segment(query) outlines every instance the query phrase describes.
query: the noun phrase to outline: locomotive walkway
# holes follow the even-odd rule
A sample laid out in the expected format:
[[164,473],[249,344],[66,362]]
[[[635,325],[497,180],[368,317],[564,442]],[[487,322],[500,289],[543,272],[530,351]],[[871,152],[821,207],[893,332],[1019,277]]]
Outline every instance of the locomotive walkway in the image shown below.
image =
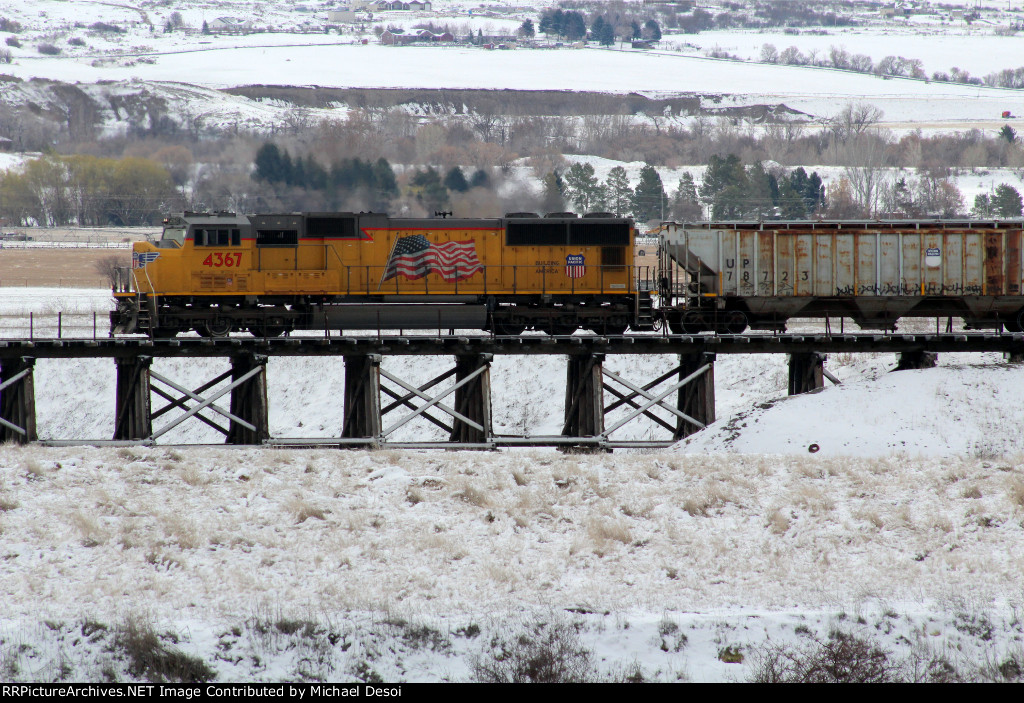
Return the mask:
[[[49,444],[155,444],[169,431],[192,418],[218,430],[229,444],[290,446],[494,448],[512,446],[556,446],[578,451],[668,446],[714,421],[714,365],[717,354],[789,354],[789,394],[820,390],[826,378],[839,383],[823,366],[828,353],[893,352],[900,354],[899,368],[924,368],[935,365],[935,354],[946,352],[1001,352],[1016,360],[1024,360],[1024,334],[969,333],[751,333],[740,335],[672,335],[574,336],[406,335],[251,337],[150,339],[142,337],[53,337],[0,340],[0,441],[36,442],[34,370],[35,359],[111,358],[116,362],[115,428],[112,439],[49,438]],[[273,437],[269,434],[266,365],[271,357],[340,356],[344,361],[344,422],[337,437],[294,439]],[[559,436],[497,435],[492,429],[490,365],[495,355],[561,355],[567,358],[564,423]],[[168,357],[217,357],[229,359],[232,368],[192,390],[152,370],[152,359]],[[383,356],[454,357],[455,365],[417,387],[380,367]],[[656,379],[630,379],[602,367],[607,355],[676,355],[679,365]],[[443,442],[395,441],[394,432],[415,420],[424,420],[444,430],[450,439]],[[664,440],[634,441],[614,438],[613,433],[642,415],[667,432]],[[154,409],[154,396],[167,402]],[[228,408],[217,402],[229,395]]]

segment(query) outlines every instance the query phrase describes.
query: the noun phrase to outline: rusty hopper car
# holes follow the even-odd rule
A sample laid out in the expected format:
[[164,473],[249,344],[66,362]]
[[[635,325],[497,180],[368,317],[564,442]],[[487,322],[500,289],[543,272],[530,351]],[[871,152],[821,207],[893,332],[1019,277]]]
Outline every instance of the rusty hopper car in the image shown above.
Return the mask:
[[1022,221],[977,222],[953,221],[826,222],[788,222],[665,224],[661,232],[660,277],[661,309],[674,333],[712,331],[738,333],[747,328],[780,329],[793,317],[849,317],[865,329],[893,329],[901,317],[961,317],[970,328],[1001,328],[1020,332],[1024,326],[1024,295],[1022,291]]
[[300,213],[239,216],[229,213],[188,213],[167,219],[160,241],[134,244],[132,269],[122,269],[115,289],[116,309],[111,315],[112,331],[168,336],[191,330],[214,337],[245,329],[259,336],[280,334],[297,329],[484,329],[508,335],[532,328],[554,334],[570,334],[580,327],[608,334],[653,327],[651,292],[640,287],[632,265],[635,234],[632,220],[604,215],[578,217],[568,212],[546,218],[527,213],[491,219],[398,219],[375,213]]

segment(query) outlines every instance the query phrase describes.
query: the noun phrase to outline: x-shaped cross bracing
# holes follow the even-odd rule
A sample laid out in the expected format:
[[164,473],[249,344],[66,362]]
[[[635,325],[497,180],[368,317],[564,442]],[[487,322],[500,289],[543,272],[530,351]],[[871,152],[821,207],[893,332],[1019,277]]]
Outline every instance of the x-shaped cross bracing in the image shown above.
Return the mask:
[[[602,435],[605,439],[613,432],[640,415],[647,416],[661,426],[671,431],[676,429],[652,412],[653,407],[659,407],[703,430],[705,425],[665,401],[667,397],[698,378],[712,367],[711,363],[706,363],[676,383],[657,393],[652,392],[653,388],[679,372],[682,367],[677,367],[642,387],[637,386],[608,370],[602,369],[603,375],[620,384],[632,392],[626,394],[604,382],[603,387],[619,399],[605,408],[605,414],[623,405],[629,405],[633,411],[610,427],[606,428]],[[638,402],[633,400],[639,396],[647,402]]]
[[[452,428],[425,411],[435,406],[452,417],[463,422],[479,431],[485,431],[484,426],[440,401],[487,370],[488,366],[484,364],[454,384],[432,397],[424,392],[456,373],[454,368],[438,376],[417,388],[382,369],[380,371],[381,376],[409,392],[403,396],[381,385],[381,390],[396,400],[382,410],[381,415],[402,406],[410,407],[413,411],[381,432],[382,437],[386,437],[418,416],[422,415],[435,424],[450,432]],[[418,407],[411,402],[414,396],[426,402]]]
[[[205,397],[199,395],[232,376],[232,370],[223,373],[192,391],[151,370],[149,373],[152,380],[158,381],[183,394],[179,399],[155,386],[151,386],[151,391],[171,402],[162,408],[152,413],[153,419],[178,408],[186,411],[182,415],[152,433],[149,439],[154,440],[193,416],[227,436],[230,431],[200,413],[208,408],[251,431],[256,431],[256,426],[214,403],[220,398],[263,371],[263,366],[257,366],[211,396]],[[190,400],[198,403],[191,407],[187,406]]]
[[[24,369],[0,384],[0,392],[17,382],[27,375],[31,373],[32,368]],[[24,436],[27,436],[27,430],[1,417],[0,418],[0,424]]]

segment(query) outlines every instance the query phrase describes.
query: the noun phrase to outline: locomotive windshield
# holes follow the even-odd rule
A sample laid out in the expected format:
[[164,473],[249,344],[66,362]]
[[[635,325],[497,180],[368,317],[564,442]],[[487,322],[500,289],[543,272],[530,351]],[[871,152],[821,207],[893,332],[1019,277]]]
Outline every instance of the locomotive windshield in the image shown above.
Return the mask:
[[182,226],[166,226],[163,231],[159,246],[162,248],[178,248],[182,247],[184,242],[186,229]]

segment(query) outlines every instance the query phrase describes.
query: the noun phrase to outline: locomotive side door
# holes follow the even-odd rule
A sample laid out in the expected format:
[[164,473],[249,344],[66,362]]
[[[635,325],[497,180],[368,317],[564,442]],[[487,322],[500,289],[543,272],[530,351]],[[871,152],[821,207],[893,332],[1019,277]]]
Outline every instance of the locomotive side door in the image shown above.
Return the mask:
[[300,215],[261,215],[253,217],[253,225],[255,240],[253,268],[264,275],[264,286],[267,291],[294,291],[296,283],[295,278],[298,262],[298,248],[302,222]]

